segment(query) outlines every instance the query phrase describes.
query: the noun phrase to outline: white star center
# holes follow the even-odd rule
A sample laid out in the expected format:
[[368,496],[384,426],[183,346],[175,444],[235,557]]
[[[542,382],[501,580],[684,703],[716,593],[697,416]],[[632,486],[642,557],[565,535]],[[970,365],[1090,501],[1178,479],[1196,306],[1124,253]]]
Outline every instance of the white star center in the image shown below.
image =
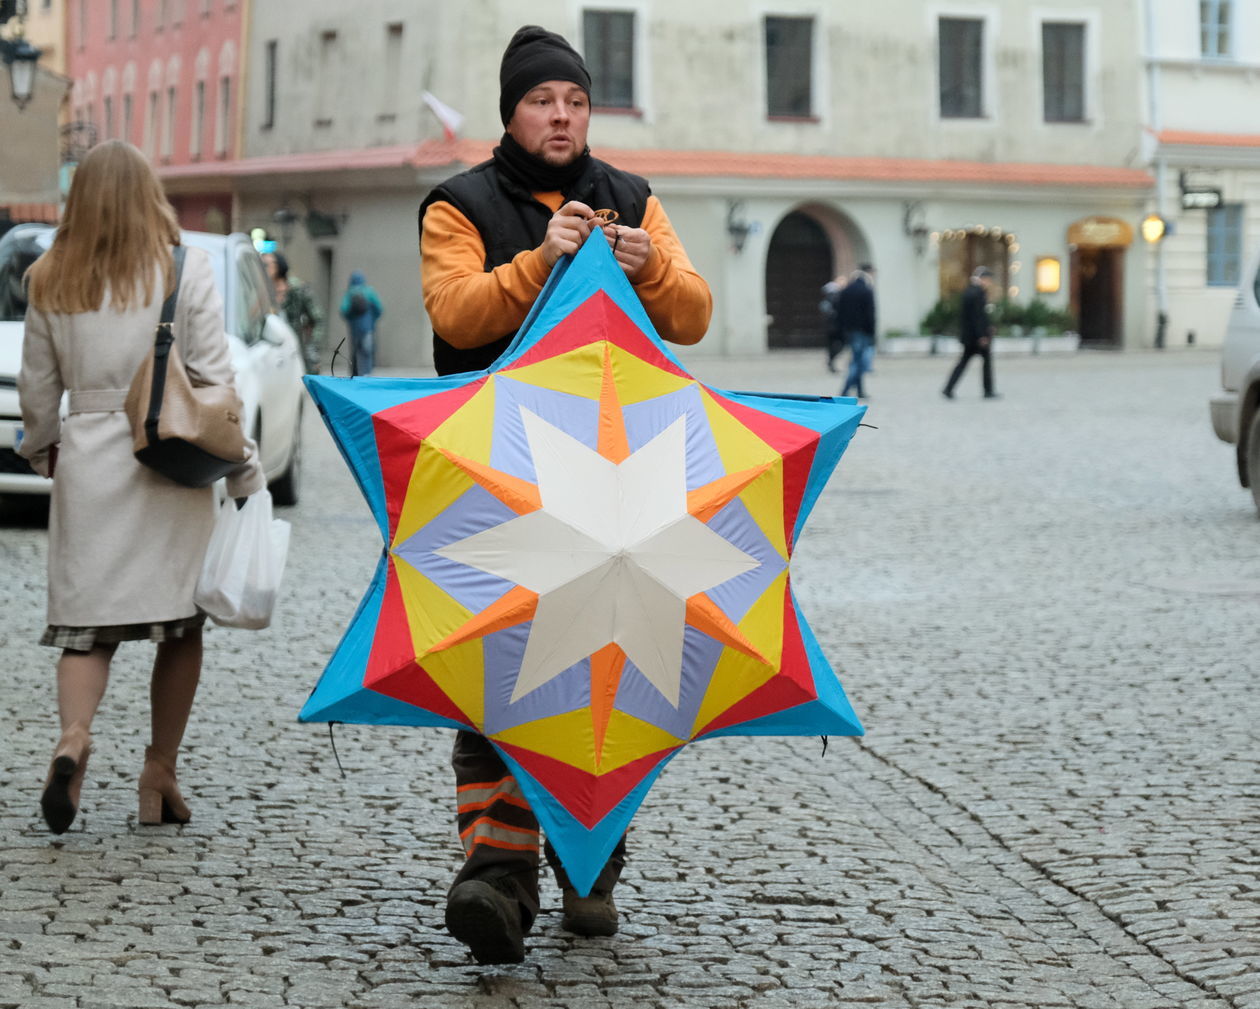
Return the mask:
[[436,550],[442,556],[510,580],[540,595],[512,698],[513,703],[611,642],[616,644],[671,704],[679,703],[687,599],[758,566],[758,561],[720,536],[687,512],[684,416],[617,465],[522,406],[521,411],[543,508]]

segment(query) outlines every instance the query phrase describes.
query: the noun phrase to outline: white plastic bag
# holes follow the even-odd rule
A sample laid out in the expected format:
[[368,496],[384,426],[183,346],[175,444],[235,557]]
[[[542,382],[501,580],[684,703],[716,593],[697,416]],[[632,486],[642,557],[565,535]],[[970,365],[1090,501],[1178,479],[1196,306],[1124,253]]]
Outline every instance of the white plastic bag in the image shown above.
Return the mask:
[[220,506],[193,600],[215,623],[225,626],[252,629],[266,628],[270,623],[287,555],[290,527],[287,521],[272,518],[272,495],[265,489],[248,497],[239,511],[231,498],[225,499]]

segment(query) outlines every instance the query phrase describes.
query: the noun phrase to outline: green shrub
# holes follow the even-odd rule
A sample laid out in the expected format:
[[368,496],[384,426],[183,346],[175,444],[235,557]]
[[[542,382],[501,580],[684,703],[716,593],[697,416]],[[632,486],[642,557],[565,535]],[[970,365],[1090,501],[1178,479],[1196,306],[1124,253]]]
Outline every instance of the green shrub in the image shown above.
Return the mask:
[[954,294],[937,301],[933,307],[926,313],[920,324],[920,333],[927,335],[939,334],[957,336],[960,332],[961,294]]

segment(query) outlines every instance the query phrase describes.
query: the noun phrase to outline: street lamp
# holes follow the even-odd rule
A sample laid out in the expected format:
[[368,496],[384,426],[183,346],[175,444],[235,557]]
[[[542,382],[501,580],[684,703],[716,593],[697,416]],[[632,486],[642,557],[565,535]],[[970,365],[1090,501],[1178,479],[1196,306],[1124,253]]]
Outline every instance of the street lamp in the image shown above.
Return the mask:
[[8,67],[11,80],[12,98],[20,110],[24,110],[33,95],[36,66],[42,51],[20,36],[14,39],[0,39],[0,58]]

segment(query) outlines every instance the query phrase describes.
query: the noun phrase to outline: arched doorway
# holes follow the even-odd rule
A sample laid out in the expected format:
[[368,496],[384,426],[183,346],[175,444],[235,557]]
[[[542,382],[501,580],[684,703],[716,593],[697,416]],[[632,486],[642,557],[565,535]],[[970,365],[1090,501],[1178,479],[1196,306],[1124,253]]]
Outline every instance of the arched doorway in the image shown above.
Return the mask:
[[769,244],[766,265],[766,311],[769,316],[768,339],[770,348],[822,347],[825,342],[819,308],[822,287],[833,275],[833,254],[832,243],[824,227],[812,217],[798,210],[785,216],[773,233]]
[[1123,341],[1124,265],[1125,251],[1133,241],[1133,228],[1123,220],[1107,217],[1089,217],[1076,222],[1069,229],[1071,308],[1076,317],[1082,345],[1098,347],[1120,347]]

